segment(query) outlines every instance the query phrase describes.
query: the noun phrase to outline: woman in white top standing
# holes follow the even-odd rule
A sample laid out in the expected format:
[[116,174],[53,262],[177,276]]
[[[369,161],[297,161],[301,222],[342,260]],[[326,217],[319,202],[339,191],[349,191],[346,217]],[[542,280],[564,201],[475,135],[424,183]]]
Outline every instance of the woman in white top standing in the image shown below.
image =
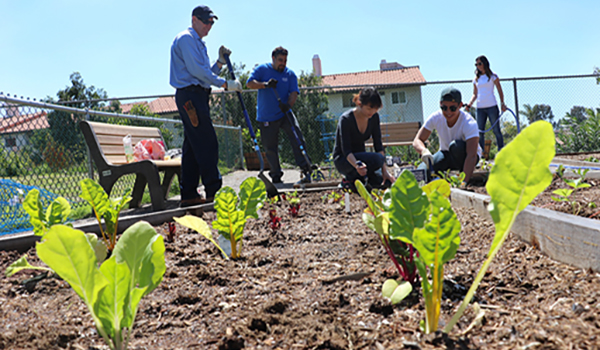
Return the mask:
[[[497,102],[494,93],[494,86],[496,86],[500,99],[502,112],[506,111],[507,108],[504,102],[504,97],[498,76],[492,72],[488,59],[483,55],[476,58],[476,68],[475,72],[476,76],[473,82],[474,86],[473,95],[466,107],[468,111],[476,99],[477,103],[476,116],[478,127],[480,131],[479,143],[481,148],[484,149],[485,135],[483,132],[488,118],[492,126],[498,119],[500,114]],[[501,131],[499,121],[492,129],[496,137],[498,150],[502,149],[504,145],[503,137]]]

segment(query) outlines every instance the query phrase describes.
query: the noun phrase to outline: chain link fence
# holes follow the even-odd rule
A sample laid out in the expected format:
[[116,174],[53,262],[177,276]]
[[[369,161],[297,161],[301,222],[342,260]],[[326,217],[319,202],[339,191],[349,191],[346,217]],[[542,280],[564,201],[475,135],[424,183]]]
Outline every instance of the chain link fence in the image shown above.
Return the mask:
[[[42,190],[47,204],[59,195],[70,201],[72,209],[71,218],[75,219],[87,216],[91,213],[91,208],[80,197],[80,181],[85,178],[98,179],[97,171],[88,154],[87,147],[78,125],[79,121],[86,120],[116,124],[140,126],[151,126],[160,128],[166,143],[167,149],[181,148],[183,141],[183,128],[180,120],[110,113],[99,110],[80,109],[54,104],[26,100],[0,94],[0,207],[0,235],[31,229],[27,220],[22,220],[23,216],[27,216],[22,204],[27,192],[34,188]],[[215,125],[219,143],[219,166],[227,168],[240,168],[242,163],[241,146],[241,128],[227,125]],[[118,196],[133,187],[135,175],[126,175],[117,182],[112,191],[112,196]],[[172,185],[170,195],[175,195],[179,193],[178,185]]]
[[[76,121],[86,118],[109,123],[154,126],[161,128],[169,149],[182,147],[183,129],[175,106],[160,118],[137,116],[71,108],[6,96],[0,92],[0,178],[25,186],[35,186],[68,199],[76,211],[85,206],[79,196],[79,180],[96,176]],[[575,106],[594,110],[600,106],[600,87],[597,83],[598,74],[570,76],[500,79],[505,103],[518,116],[521,128],[538,119],[545,119],[553,123],[557,131],[562,130],[560,120],[574,111]],[[313,162],[324,167],[330,166],[338,117],[345,111],[353,107],[352,98],[364,85],[338,87],[301,87],[299,97],[293,109],[305,138],[307,151]],[[423,84],[383,85],[376,86],[382,96],[383,104],[380,114],[382,122],[422,122],[439,108],[439,95],[444,88],[452,85],[462,92],[463,102],[467,103],[472,96],[473,88],[472,80],[434,81]],[[219,161],[221,166],[231,169],[244,168],[243,151],[252,153],[251,141],[241,129],[246,129],[243,112],[237,97],[233,92],[217,91],[211,95],[211,115],[219,140]],[[26,193],[10,192],[2,185],[0,202],[3,218],[13,211],[14,204],[21,201]],[[283,166],[295,167],[291,141],[281,132],[280,147],[280,158]],[[256,90],[246,90],[242,96],[254,129],[258,130],[256,119]],[[501,127],[507,143],[516,135],[515,118],[506,112],[501,119]],[[405,161],[419,160],[412,147],[392,147],[387,150],[388,154],[399,156]],[[133,185],[133,176],[122,178],[114,187],[117,195]],[[146,98],[173,99],[172,95],[145,97]],[[15,230],[0,226],[0,235]],[[142,100],[144,97],[105,100]],[[492,140],[495,148],[495,139],[491,132],[485,136]],[[432,150],[437,147],[433,139]]]

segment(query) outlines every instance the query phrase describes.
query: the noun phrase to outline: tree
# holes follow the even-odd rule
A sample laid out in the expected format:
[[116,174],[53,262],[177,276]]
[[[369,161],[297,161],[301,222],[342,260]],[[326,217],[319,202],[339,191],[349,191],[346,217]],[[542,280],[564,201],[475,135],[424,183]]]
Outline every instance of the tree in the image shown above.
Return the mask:
[[[86,117],[80,114],[54,110],[48,113],[47,117],[51,136],[53,141],[59,146],[69,153],[69,158],[78,163],[85,158],[85,148],[82,136],[79,130],[78,123]],[[64,90],[59,90],[57,94],[58,102],[49,96],[44,101],[50,103],[73,102],[63,104],[70,107],[96,109],[103,106],[103,103],[99,101],[88,101],[108,98],[106,92],[102,89],[96,89],[94,86],[86,87],[80,73],[75,72],[70,75],[71,86],[67,86]]]
[[568,129],[564,129],[560,132],[557,135],[561,142],[557,144],[558,150],[562,152],[592,152],[600,150],[600,138],[597,137],[600,135],[600,108],[592,109],[588,107],[585,111],[585,120],[578,124],[569,124]]
[[526,110],[522,111],[519,111],[519,114],[522,114],[526,116],[529,123],[530,124],[534,123],[535,121],[542,120],[548,121],[552,124],[554,128],[557,128],[558,124],[559,123],[554,121],[554,116],[551,109],[550,105],[541,104],[537,104],[532,107],[532,106],[528,104],[524,104],[523,107]]
[[596,81],[597,79],[597,84],[600,84],[600,68],[596,67],[595,66],[593,74],[597,75]]
[[583,122],[587,119],[586,112],[586,108],[581,106],[573,106],[571,109],[560,122],[561,125],[564,126],[568,127],[572,125],[577,125]]

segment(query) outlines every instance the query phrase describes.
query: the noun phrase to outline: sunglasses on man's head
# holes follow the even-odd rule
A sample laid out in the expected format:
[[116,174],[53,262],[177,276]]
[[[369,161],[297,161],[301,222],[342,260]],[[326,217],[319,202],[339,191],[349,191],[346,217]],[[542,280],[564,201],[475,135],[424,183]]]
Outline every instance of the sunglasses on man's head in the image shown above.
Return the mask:
[[439,107],[443,110],[441,111],[447,111],[449,108],[451,112],[454,112],[460,107],[456,106],[448,106],[442,105]]

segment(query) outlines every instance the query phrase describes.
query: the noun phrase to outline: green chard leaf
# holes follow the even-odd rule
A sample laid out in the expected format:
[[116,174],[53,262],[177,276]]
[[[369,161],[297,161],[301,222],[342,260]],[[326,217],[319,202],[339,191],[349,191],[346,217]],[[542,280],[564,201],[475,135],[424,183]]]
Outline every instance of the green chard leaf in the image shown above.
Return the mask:
[[413,231],[417,228],[423,227],[429,213],[429,202],[426,195],[420,187],[411,171],[403,171],[391,189],[391,195],[392,203],[390,209],[390,218],[391,222],[390,233],[390,237],[412,244],[413,240]]
[[37,253],[40,259],[56,272],[61,278],[68,282],[76,293],[81,297],[96,320],[95,311],[99,295],[109,282],[106,279],[97,267],[97,263],[96,256],[85,235],[82,231],[76,230],[67,226],[59,225],[52,226],[41,242],[37,243]]
[[81,181],[80,184],[82,192],[81,191],[80,197],[85,200],[89,203],[96,214],[98,218],[102,217],[106,211],[110,209],[110,202],[108,196],[102,187],[95,181],[91,179],[87,178]]
[[423,228],[416,228],[413,234],[413,240],[415,248],[419,251],[421,258],[427,266],[440,266],[452,259],[456,252],[460,243],[460,237],[461,225],[449,202],[443,195],[436,191],[430,194],[429,199],[431,203],[431,219],[427,222]]
[[466,309],[485,274],[491,262],[507,237],[518,214],[541,192],[551,184],[552,176],[549,166],[555,154],[555,137],[551,123],[544,121],[537,121],[526,128],[511,142],[504,147],[497,155],[495,159],[495,164],[491,170],[487,183],[486,188],[491,197],[491,201],[488,208],[495,224],[496,233],[486,260],[475,278],[473,283],[456,313],[444,329],[447,334],[458,321]]
[[62,197],[57,197],[51,204],[48,208],[45,216],[48,227],[57,224],[61,224],[66,222],[71,211],[70,205],[66,199]]
[[263,182],[257,178],[254,177],[250,177],[243,181],[240,187],[240,200],[239,207],[244,213],[244,218],[249,218],[251,217],[257,219],[258,215],[257,210],[261,208],[266,200],[266,188]]
[[382,287],[382,295],[385,297],[390,299],[392,304],[396,304],[402,301],[409,295],[412,290],[412,284],[406,281],[397,282],[399,281],[391,279],[385,281]]
[[46,225],[44,221],[45,216],[43,212],[43,208],[39,196],[39,190],[35,189],[29,191],[23,203],[23,207],[30,217],[30,222],[34,228],[34,234],[38,236],[42,236],[46,230]]
[[34,266],[29,263],[27,259],[27,253],[7,267],[7,268],[5,272],[6,277],[9,277],[20,271],[29,269],[38,270],[48,271],[52,272],[52,270],[45,267],[40,267]]
[[234,190],[230,187],[226,186],[218,191],[215,197],[215,209],[217,212],[217,220],[213,221],[212,226],[214,229],[218,230],[219,234],[230,240],[232,236],[237,239],[237,238],[243,231],[246,220],[244,211],[238,210],[237,205],[239,199]]
[[181,225],[196,231],[202,235],[206,238],[218,248],[224,256],[225,258],[229,258],[226,253],[219,245],[214,239],[207,223],[202,219],[198,217],[190,215],[187,215],[183,217],[173,217],[174,220]]

